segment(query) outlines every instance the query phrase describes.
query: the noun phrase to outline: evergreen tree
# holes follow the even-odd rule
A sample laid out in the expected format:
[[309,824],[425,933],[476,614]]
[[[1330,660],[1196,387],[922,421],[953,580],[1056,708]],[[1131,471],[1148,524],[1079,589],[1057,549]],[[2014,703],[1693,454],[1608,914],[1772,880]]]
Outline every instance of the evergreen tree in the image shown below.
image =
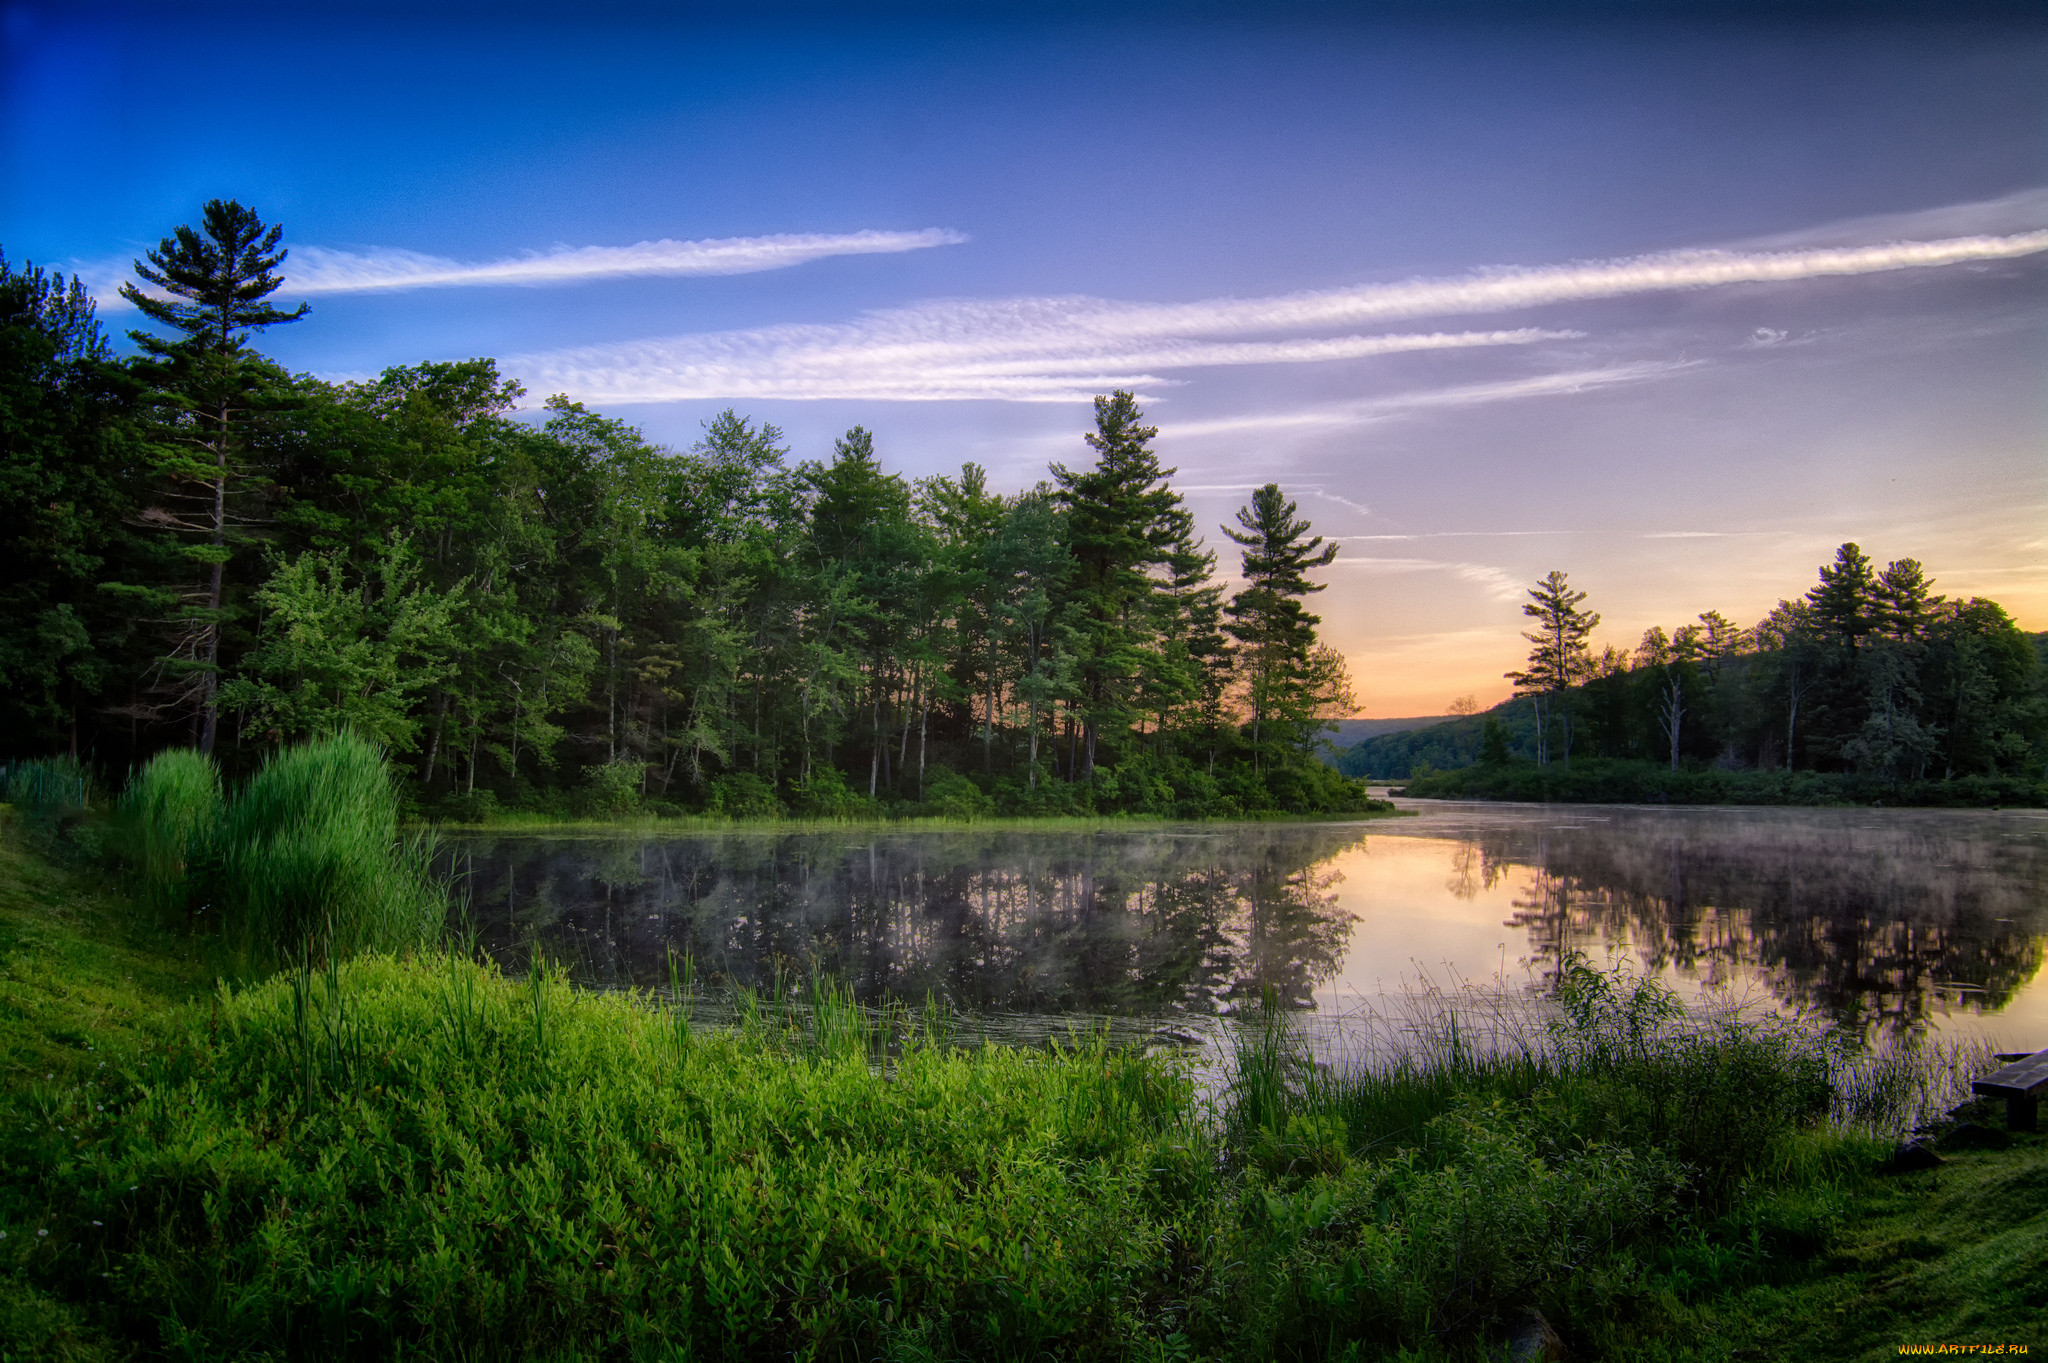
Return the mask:
[[177,674],[175,707],[192,711],[197,746],[209,754],[216,742],[225,569],[233,553],[237,517],[230,506],[231,485],[242,471],[245,448],[243,421],[275,374],[247,345],[251,332],[304,317],[309,304],[287,313],[263,301],[284,282],[274,273],[287,254],[279,245],[281,226],[265,226],[253,210],[218,198],[203,207],[203,234],[183,225],[135,264],[136,276],[168,298],[125,283],[120,293],[148,319],[176,334],[168,340],[144,331],[129,332],[146,356],[138,369],[155,384],[167,410],[159,430],[162,473],[169,479],[172,507],[158,510],[161,523],[199,538],[185,553],[204,573],[204,583],[187,597],[170,659]]
[[79,754],[81,720],[121,696],[135,670],[127,605],[100,585],[134,572],[142,548],[130,526],[138,488],[132,386],[110,362],[92,299],[76,276],[67,281],[28,263],[16,269],[0,253],[0,730],[18,744],[64,745]]
[[1286,499],[1277,484],[1268,483],[1256,491],[1250,504],[1237,512],[1238,531],[1224,526],[1224,533],[1243,549],[1241,575],[1246,584],[1226,606],[1227,630],[1237,641],[1251,723],[1251,739],[1256,763],[1263,763],[1269,724],[1285,728],[1284,740],[1301,746],[1322,723],[1322,707],[1330,700],[1315,667],[1317,616],[1306,611],[1302,599],[1327,587],[1307,580],[1307,570],[1327,566],[1336,556],[1337,546],[1309,536],[1310,523],[1297,518],[1297,504]]
[[1565,759],[1568,766],[1571,740],[1570,717],[1566,702],[1568,691],[1587,676],[1592,662],[1587,640],[1601,617],[1580,607],[1588,593],[1570,588],[1566,572],[1552,570],[1538,586],[1527,591],[1530,600],[1522,606],[1524,615],[1539,622],[1537,629],[1522,634],[1532,645],[1527,670],[1505,674],[1515,685],[1515,694],[1531,697],[1535,704],[1538,763],[1548,761],[1546,724],[1553,718],[1560,722],[1564,736]]
[[1098,457],[1095,467],[1076,471],[1055,463],[1050,470],[1066,517],[1067,543],[1073,563],[1064,601],[1075,638],[1080,714],[1078,780],[1093,775],[1100,732],[1107,727],[1121,733],[1131,723],[1137,689],[1158,664],[1154,570],[1168,568],[1191,528],[1191,516],[1165,481],[1175,470],[1160,468],[1150,445],[1158,430],[1142,424],[1142,413],[1130,391],[1095,398],[1096,429],[1085,438]]

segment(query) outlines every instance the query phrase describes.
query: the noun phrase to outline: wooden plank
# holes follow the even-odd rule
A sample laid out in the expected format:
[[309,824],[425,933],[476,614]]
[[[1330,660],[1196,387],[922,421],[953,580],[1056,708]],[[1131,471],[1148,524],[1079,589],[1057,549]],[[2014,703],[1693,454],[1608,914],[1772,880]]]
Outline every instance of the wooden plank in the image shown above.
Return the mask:
[[1997,1096],[2034,1098],[2048,1090],[2048,1049],[2005,1065],[1971,1084],[1974,1093]]
[[2037,1130],[2039,1095],[2048,1089],[2048,1049],[2005,1065],[1971,1084],[1972,1093],[2004,1097],[2007,1104],[2007,1128],[2013,1131]]

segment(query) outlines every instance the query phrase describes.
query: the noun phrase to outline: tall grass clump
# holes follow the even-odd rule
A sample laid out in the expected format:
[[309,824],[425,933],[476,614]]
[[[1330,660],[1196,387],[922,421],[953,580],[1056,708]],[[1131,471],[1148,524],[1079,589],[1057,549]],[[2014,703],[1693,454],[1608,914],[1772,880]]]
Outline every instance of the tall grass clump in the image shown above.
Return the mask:
[[0,797],[12,805],[31,843],[46,853],[56,853],[61,840],[89,808],[93,793],[90,773],[70,756],[24,760],[0,766]]
[[273,965],[311,955],[351,956],[366,951],[406,951],[431,942],[444,924],[447,897],[430,872],[431,844],[427,835],[400,836],[396,795],[380,748],[359,736],[346,732],[285,749],[268,760],[227,805],[221,822],[219,872],[225,931],[231,946],[252,964]]
[[208,857],[213,853],[223,810],[220,772],[211,757],[191,749],[171,749],[158,754],[132,777],[121,801],[119,821],[127,851],[135,867],[139,896],[144,906],[165,917],[190,919],[197,907]]

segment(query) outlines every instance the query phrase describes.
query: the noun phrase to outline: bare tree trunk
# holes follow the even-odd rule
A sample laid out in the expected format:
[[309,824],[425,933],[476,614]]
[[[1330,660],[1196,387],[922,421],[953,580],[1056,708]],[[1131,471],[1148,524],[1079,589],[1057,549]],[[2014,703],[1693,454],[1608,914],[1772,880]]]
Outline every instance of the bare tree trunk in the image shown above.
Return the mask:
[[1037,763],[1040,737],[1035,696],[1029,703],[1030,736],[1029,741],[1029,764],[1027,778],[1027,788],[1034,792],[1036,787]]
[[1659,721],[1669,740],[1670,769],[1674,772],[1678,769],[1681,729],[1684,710],[1682,683],[1677,677],[1668,677],[1665,690],[1660,700]]
[[871,801],[876,798],[883,743],[881,737],[879,711],[879,689],[871,693],[871,727],[873,738],[871,753],[871,763],[869,797]]
[[1789,775],[1794,769],[1793,747],[1795,735],[1796,716],[1799,705],[1800,691],[1795,688],[1790,691],[1788,713],[1786,770]]
[[221,604],[223,595],[225,527],[225,488],[227,479],[226,436],[229,417],[229,408],[223,403],[219,412],[216,436],[216,469],[212,529],[212,545],[216,552],[210,571],[207,604],[209,618],[205,627],[201,689],[202,722],[199,749],[210,756],[215,747],[218,716],[217,702]]
[[429,748],[422,770],[421,780],[423,788],[431,787],[435,767],[442,740],[448,706],[448,693],[443,687],[438,692],[434,729]]

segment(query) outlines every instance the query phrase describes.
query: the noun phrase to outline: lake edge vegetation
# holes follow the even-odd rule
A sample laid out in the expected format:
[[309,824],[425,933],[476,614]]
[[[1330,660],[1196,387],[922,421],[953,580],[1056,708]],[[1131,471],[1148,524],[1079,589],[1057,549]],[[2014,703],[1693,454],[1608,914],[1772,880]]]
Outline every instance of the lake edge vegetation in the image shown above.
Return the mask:
[[1589,642],[1601,618],[1561,571],[1529,590],[1523,613],[1535,621],[1527,669],[1509,674],[1516,696],[1490,710],[1358,743],[1334,758],[1345,775],[1405,781],[1407,794],[1422,797],[1696,804],[1904,804],[1930,806],[2048,806],[2048,633],[2027,635],[1995,601],[1944,599],[1912,558],[1877,568],[1855,543],[1847,543],[1804,597],[1782,600],[1759,625],[1746,630],[1715,610],[1671,631],[1649,628],[1632,651]]
[[[827,980],[733,998],[736,1026],[699,1023],[685,985],[661,995],[577,991],[545,963],[512,980],[428,930],[400,948],[336,926],[390,917],[332,872],[365,846],[350,828],[289,858],[337,891],[254,957],[238,924],[193,919],[195,862],[241,873],[223,842],[280,821],[231,810],[263,789],[261,775],[223,793],[180,758],[137,780],[116,812],[79,805],[49,779],[22,790],[0,848],[0,1334],[43,1357],[415,1352],[429,1357],[1406,1358],[1491,1358],[1538,1313],[1586,1357],[1724,1358],[1783,1323],[1814,1336],[1802,1292],[1840,1300],[1842,1252],[1861,1274],[1888,1251],[1865,1242],[1859,1198],[1901,1215],[1875,1173],[1895,1134],[1949,1108],[1977,1055],[1951,1047],[1854,1055],[1825,1033],[1738,1015],[1687,1015],[1657,983],[1564,961],[1555,1008],[1502,1031],[1440,997],[1400,1052],[1334,1071],[1311,1063],[1282,1011],[1266,1009],[1241,1030],[1228,1089],[1205,1101],[1181,1061],[1080,1035],[1048,1051],[955,1048],[942,1013],[858,1007]],[[1978,1226],[1964,1280],[1990,1295],[1942,1322],[2022,1300],[2000,1256],[2048,1244],[2048,1214]],[[356,739],[286,752],[292,788],[360,823]],[[2048,1147],[1972,1107],[1987,1188],[2048,1172]],[[382,855],[408,857],[389,786]],[[111,853],[133,892],[106,888]],[[1921,1244],[1912,1257],[1931,1268],[1948,1247]],[[1922,1318],[1887,1307],[1895,1329]]]

